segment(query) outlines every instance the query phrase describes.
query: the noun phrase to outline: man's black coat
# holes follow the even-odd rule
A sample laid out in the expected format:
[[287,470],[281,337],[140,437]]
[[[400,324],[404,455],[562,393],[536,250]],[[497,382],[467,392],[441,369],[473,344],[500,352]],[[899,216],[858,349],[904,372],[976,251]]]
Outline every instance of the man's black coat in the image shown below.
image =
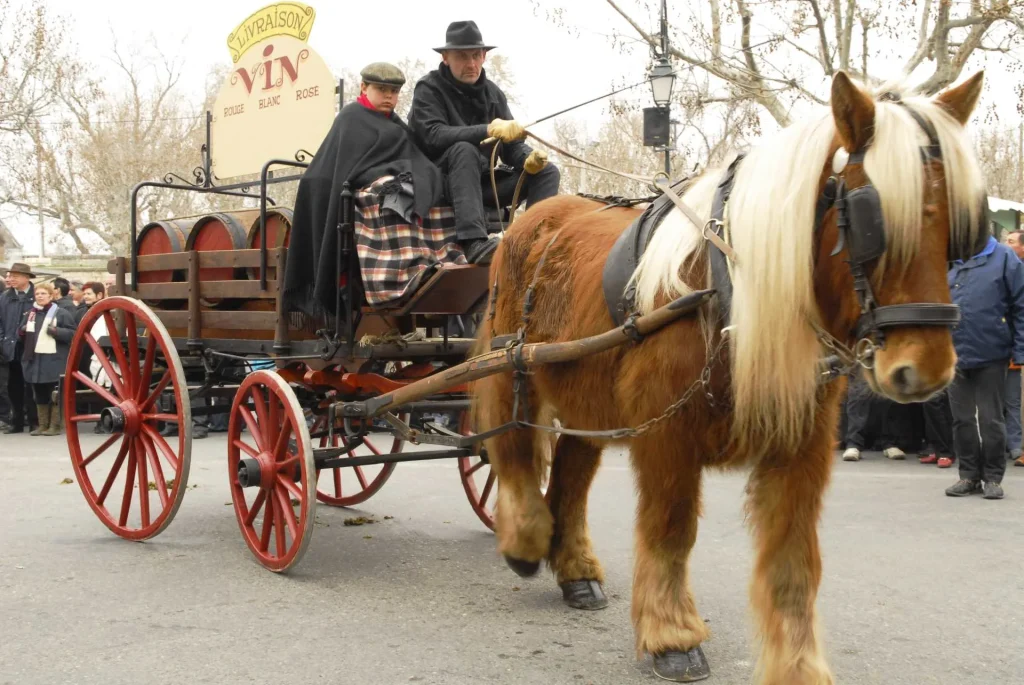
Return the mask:
[[[464,84],[455,79],[447,65],[442,63],[438,69],[427,74],[416,85],[409,115],[409,124],[419,144],[432,160],[442,166],[446,152],[456,143],[465,142],[479,147],[482,173],[488,173],[492,146],[479,144],[488,137],[487,125],[495,119],[513,120],[506,97],[499,87],[488,79],[484,70],[475,84]],[[520,170],[532,149],[521,141],[502,144],[498,154],[503,162]]]

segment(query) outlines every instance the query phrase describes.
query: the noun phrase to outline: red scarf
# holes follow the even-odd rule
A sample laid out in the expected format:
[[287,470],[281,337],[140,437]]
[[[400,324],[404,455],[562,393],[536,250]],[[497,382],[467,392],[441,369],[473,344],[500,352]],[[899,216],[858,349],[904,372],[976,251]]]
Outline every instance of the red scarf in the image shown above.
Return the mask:
[[[357,98],[357,102],[372,111],[378,112],[377,108],[370,102],[365,93],[363,93]],[[391,113],[387,113],[386,117],[387,115],[390,119]]]

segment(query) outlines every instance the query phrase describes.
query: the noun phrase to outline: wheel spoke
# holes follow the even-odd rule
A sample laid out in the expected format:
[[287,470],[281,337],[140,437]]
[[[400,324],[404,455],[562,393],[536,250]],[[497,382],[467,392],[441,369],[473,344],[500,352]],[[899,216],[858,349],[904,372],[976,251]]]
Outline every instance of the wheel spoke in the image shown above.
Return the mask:
[[302,500],[302,491],[295,482],[284,476],[279,474],[277,478],[278,483],[286,489],[290,495],[298,499]]
[[334,486],[335,490],[335,497],[341,498],[342,494],[342,484],[341,469],[337,468],[332,469],[333,473]]
[[136,466],[136,457],[132,441],[125,441],[129,444],[128,469],[128,473],[125,482],[125,486],[119,520],[119,526],[124,527],[127,523],[132,498],[131,497],[134,485]]
[[81,462],[80,467],[84,469],[108,448],[112,444],[119,438],[122,437],[121,434],[115,434],[110,436],[102,445],[95,450],[85,459]]
[[279,430],[282,434],[290,424],[287,418],[282,418],[281,413],[282,408],[281,401],[273,392],[268,389],[269,424],[273,429],[267,434],[268,442],[275,443],[274,454],[276,459],[279,452],[276,446],[280,437]]
[[481,493],[480,500],[481,506],[485,505],[487,501],[492,488],[496,479],[496,473],[492,470],[488,475],[484,488]]
[[75,423],[93,421],[97,421],[101,418],[99,414],[79,414],[81,415],[76,415],[70,418],[70,423]]
[[139,457],[139,449],[142,441],[136,438],[131,448],[131,455],[136,460],[138,476],[138,484],[140,503],[140,509],[141,525],[144,529],[150,525],[149,490],[147,473],[147,459]]
[[176,414],[157,413],[155,414],[143,414],[142,417],[144,421],[159,421],[180,424],[180,417]]
[[155,354],[158,342],[151,337],[148,337],[145,358],[143,368],[140,374],[139,382],[136,394],[136,400],[141,402],[144,394],[148,391],[152,378],[152,374],[155,358]]
[[148,437],[143,434],[138,437],[142,443],[150,466],[153,470],[154,478],[162,508],[166,509],[168,505],[169,499],[167,483],[154,445],[149,441]]
[[117,456],[106,481],[97,499],[97,504],[103,506],[106,498],[111,488],[125,458],[128,451],[128,440],[122,436],[117,436],[122,438],[122,443]]
[[283,499],[289,510],[291,506],[281,490],[275,488],[274,492],[277,499],[274,509],[274,524],[277,552],[277,556],[281,557],[285,555],[288,548],[286,544],[285,531],[284,508],[282,501]]
[[[127,398],[122,379],[114,370],[106,353],[90,333],[86,333],[85,338],[86,342],[92,349],[96,358],[100,363],[104,371],[110,380],[114,391],[123,398]],[[117,405],[121,400],[112,403]]]
[[[268,417],[267,411],[266,400],[261,390],[258,386],[253,386],[251,390],[258,424],[261,430],[261,435],[264,439],[260,444],[261,451],[267,449],[267,445],[272,441],[274,428]],[[273,401],[277,398],[270,398]]]
[[176,474],[180,471],[180,462],[175,453],[164,438],[152,427],[147,424],[142,424],[142,430],[149,438],[167,460]]
[[293,541],[297,540],[299,536],[299,531],[296,516],[292,505],[286,493],[281,489],[274,489],[278,496],[278,503],[283,512],[286,525]]
[[262,452],[264,448],[263,436],[251,412],[245,406],[239,406],[239,412],[250,433],[257,445],[257,449]]
[[363,490],[368,489],[368,482],[366,479],[361,466],[353,467],[360,484]]
[[258,456],[259,452],[247,444],[238,439],[231,441],[234,445],[244,452],[250,457],[255,458]]
[[79,371],[75,371],[73,375],[75,379],[99,395],[103,399],[113,406],[118,406],[121,401],[100,385]]
[[266,497],[266,504],[263,515],[263,523],[260,542],[260,551],[264,552],[268,552],[270,539],[271,527],[273,516],[273,497]]
[[140,405],[140,410],[144,412],[149,411],[171,380],[171,370],[167,369],[157,384],[147,397],[145,401]]
[[466,476],[472,476],[476,472],[488,464],[481,459],[478,463],[475,464],[466,471]]
[[[380,457],[381,453],[375,446],[372,441],[368,440],[364,440],[364,445],[375,455]],[[350,450],[350,456],[356,456],[354,450]],[[345,443],[347,448],[348,443],[346,439]]]
[[274,455],[275,461],[281,460],[283,461],[286,454],[286,449],[288,444],[288,440],[292,432],[291,421],[286,421],[281,428],[276,441],[272,454]]
[[258,493],[245,519],[245,527],[251,527],[255,519],[266,498],[266,491],[261,489]]
[[127,385],[131,393],[131,397],[138,397],[139,384],[140,380],[139,357],[137,323],[134,314],[125,311],[126,329],[129,361],[128,368]]
[[[124,384],[128,386],[131,385],[128,365],[120,335],[115,325],[111,311],[107,310],[102,313],[107,327],[107,334],[116,360],[121,371],[121,377]],[[128,398],[127,393],[121,392],[122,397]]]

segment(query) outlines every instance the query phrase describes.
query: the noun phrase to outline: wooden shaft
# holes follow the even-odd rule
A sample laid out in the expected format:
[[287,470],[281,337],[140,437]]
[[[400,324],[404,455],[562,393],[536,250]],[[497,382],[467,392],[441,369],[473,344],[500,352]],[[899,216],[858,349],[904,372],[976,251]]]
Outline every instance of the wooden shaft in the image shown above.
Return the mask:
[[[117,295],[125,296],[129,295],[126,284],[126,277],[127,263],[125,257],[118,257],[116,260],[115,273],[115,290]],[[115,324],[119,339],[125,335],[126,323],[121,311],[117,310],[114,312]],[[135,295],[134,291],[136,284],[132,282],[132,287],[133,291],[131,295]]]
[[[366,405],[371,416],[378,416],[396,407],[434,395],[454,386],[515,369],[514,349],[500,349],[489,352],[439,373],[367,401]],[[625,325],[595,336],[563,343],[529,343],[522,346],[520,355],[523,366],[530,367],[543,364],[574,361],[616,347],[632,340]],[[712,296],[714,290],[704,290],[690,294],[635,320],[635,328],[640,335],[650,334],[700,307]]]

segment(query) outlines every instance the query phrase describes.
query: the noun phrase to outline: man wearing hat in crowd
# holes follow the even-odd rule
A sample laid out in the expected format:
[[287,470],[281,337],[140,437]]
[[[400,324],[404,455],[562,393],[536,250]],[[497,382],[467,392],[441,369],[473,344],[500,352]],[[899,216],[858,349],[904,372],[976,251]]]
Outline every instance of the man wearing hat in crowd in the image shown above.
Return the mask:
[[377,62],[362,69],[359,99],[343,108],[300,182],[296,198],[285,280],[285,294],[293,304],[304,308],[306,300],[315,299],[328,311],[333,311],[338,285],[336,266],[337,225],[342,184],[349,182],[353,191],[365,187],[383,176],[393,176],[400,180],[404,192],[394,201],[399,212],[411,219],[411,215],[427,218],[431,207],[439,204],[442,192],[442,173],[418,147],[408,126],[394,111],[399,92],[406,81],[402,71],[392,64]]
[[[483,67],[487,52],[495,47],[484,44],[480,31],[474,21],[457,21],[448,25],[446,46],[434,49],[442,55],[442,63],[417,83],[409,116],[410,124],[421,146],[446,175],[446,195],[454,208],[457,235],[471,263],[487,263],[497,245],[497,237],[487,237],[484,203],[494,204],[490,172],[492,145],[500,145],[498,152],[500,160],[517,172],[511,175],[501,174],[497,179],[498,199],[503,206],[511,203],[522,170],[527,172],[524,189],[528,207],[558,193],[560,178],[557,168],[547,163],[547,154],[524,144],[525,130],[512,116],[505,94],[487,77]],[[480,145],[487,138],[496,138],[498,142]]]
[[34,299],[34,289],[30,279],[35,277],[28,265],[23,263],[13,263],[5,276],[6,289],[0,297],[0,392],[7,401],[0,404],[11,406],[11,417],[0,417],[7,420],[2,432],[6,434],[23,432],[27,422],[31,430],[38,425],[36,409],[32,402],[25,403],[25,384],[22,369],[22,342],[18,332],[23,314],[33,307]]

